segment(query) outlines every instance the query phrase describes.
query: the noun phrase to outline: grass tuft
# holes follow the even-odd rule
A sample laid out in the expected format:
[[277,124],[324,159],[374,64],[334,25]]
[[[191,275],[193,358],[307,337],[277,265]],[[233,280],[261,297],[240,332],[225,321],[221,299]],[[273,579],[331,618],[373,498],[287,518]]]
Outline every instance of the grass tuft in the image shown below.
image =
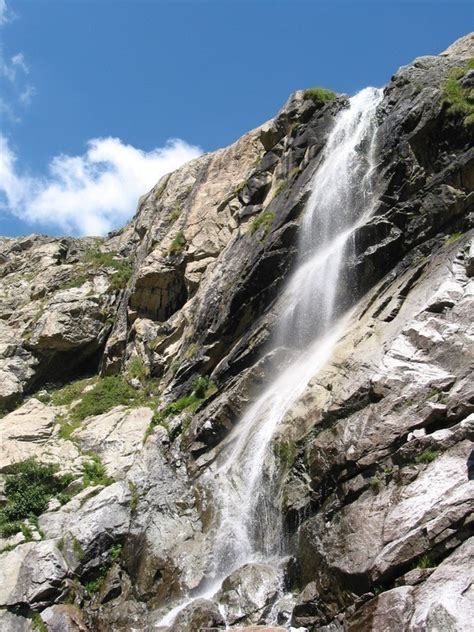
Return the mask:
[[186,239],[184,235],[183,231],[179,230],[176,234],[170,245],[169,250],[169,255],[177,255],[181,253],[184,248],[186,244]]
[[266,236],[271,229],[275,218],[275,213],[268,211],[263,211],[259,216],[255,218],[250,226],[250,233],[253,234],[257,232],[258,230],[263,229]]
[[84,488],[93,485],[102,485],[107,486],[113,483],[115,480],[107,475],[105,467],[100,458],[97,454],[90,454],[90,461],[85,462],[83,466],[83,476]]
[[420,569],[424,569],[431,568],[435,567],[436,565],[433,560],[431,555],[428,553],[426,553],[419,558],[416,564],[416,568]]
[[149,376],[149,369],[143,359],[139,356],[134,356],[130,361],[127,366],[127,372],[130,377],[136,379],[140,380],[140,382],[145,381]]
[[160,425],[169,431],[168,425],[166,420],[169,417],[175,416],[186,410],[193,412],[207,399],[217,391],[216,385],[206,376],[200,376],[193,380],[191,393],[172,402],[167,405],[161,410],[154,415],[145,434],[144,441],[146,440],[156,426]]
[[464,127],[471,128],[474,126],[474,89],[469,87],[463,87],[459,80],[468,72],[474,68],[474,59],[471,59],[465,66],[452,69],[443,87],[442,102],[446,107],[449,114],[462,116]]

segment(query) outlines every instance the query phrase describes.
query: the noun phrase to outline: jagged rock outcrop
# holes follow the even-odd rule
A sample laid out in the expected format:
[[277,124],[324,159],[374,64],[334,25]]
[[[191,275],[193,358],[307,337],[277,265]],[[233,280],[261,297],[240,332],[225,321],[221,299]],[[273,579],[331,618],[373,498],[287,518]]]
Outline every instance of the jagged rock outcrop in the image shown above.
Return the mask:
[[[223,442],[276,366],[286,363],[294,350],[268,347],[281,306],[281,290],[294,266],[301,216],[335,116],[348,105],[342,94],[324,103],[301,91],[292,96],[276,117],[224,149],[202,156],[164,178],[142,199],[129,225],[101,240],[35,236],[0,240],[0,392],[2,453],[0,459],[0,628],[27,631],[39,616],[50,631],[154,630],[173,604],[205,584],[217,508],[199,477],[217,457]],[[422,57],[397,72],[386,87],[377,114],[377,204],[371,217],[355,231],[353,255],[345,263],[340,304],[351,309],[345,332],[327,365],[314,377],[284,419],[275,436],[282,489],[282,511],[291,557],[274,566],[258,562],[234,570],[211,597],[193,601],[161,629],[182,632],[257,625],[291,625],[329,632],[439,630],[467,630],[474,618],[474,579],[472,575],[473,482],[466,465],[474,441],[473,334],[474,182],[473,128],[464,112],[451,108],[444,95],[446,82],[454,76],[467,91],[472,72],[473,36],[468,35],[439,56]],[[13,477],[29,476],[14,465],[33,457],[54,468],[44,470],[48,492],[34,479],[26,510],[15,495]]]

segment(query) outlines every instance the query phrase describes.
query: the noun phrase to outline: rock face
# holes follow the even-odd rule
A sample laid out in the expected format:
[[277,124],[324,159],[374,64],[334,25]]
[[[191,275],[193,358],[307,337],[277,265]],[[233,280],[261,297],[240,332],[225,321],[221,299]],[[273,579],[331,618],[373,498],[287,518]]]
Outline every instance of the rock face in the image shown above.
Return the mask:
[[[290,558],[254,560],[236,569],[211,590],[213,538],[219,515],[203,479],[248,404],[256,398],[274,366],[286,363],[293,350],[268,348],[281,305],[281,289],[293,268],[302,213],[335,116],[348,105],[342,94],[324,104],[301,90],[291,97],[276,117],[229,147],[198,158],[163,179],[141,199],[133,221],[104,240],[39,237],[0,239],[0,434],[0,629],[8,631],[32,630],[39,617],[47,629],[86,632],[164,630],[178,632],[230,629],[274,631],[291,627],[312,631],[385,632],[470,629],[474,614],[472,466],[467,465],[474,441],[474,329],[473,128],[466,113],[451,107],[444,97],[445,82],[453,77],[468,91],[474,54],[472,33],[437,56],[419,58],[393,75],[377,111],[377,202],[372,216],[355,230],[353,254],[344,264],[353,282],[342,303],[353,308],[345,331],[327,364],[315,375],[277,429],[282,519]],[[18,497],[11,477],[28,458],[51,465],[62,487],[46,493],[37,479]]]

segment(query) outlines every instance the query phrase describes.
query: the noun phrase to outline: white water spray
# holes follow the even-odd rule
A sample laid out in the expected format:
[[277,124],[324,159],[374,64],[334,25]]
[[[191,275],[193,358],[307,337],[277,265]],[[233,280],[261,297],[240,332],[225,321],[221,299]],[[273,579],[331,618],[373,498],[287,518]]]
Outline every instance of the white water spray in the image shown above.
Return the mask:
[[[344,267],[355,229],[372,214],[374,201],[373,185],[375,146],[375,110],[382,97],[381,91],[369,87],[351,98],[349,107],[338,114],[335,125],[329,136],[320,164],[311,183],[312,192],[305,209],[300,234],[298,262],[296,270],[288,282],[283,298],[284,308],[277,327],[275,347],[286,347],[296,352],[296,359],[285,369],[278,371],[272,382],[249,408],[222,447],[217,462],[203,477],[204,484],[210,486],[219,521],[215,536],[210,574],[216,588],[229,573],[248,562],[277,560],[285,551],[279,504],[279,475],[274,458],[272,440],[280,423],[307,386],[309,382],[328,361],[344,329],[344,320],[340,316],[346,305],[351,305],[349,283]],[[204,594],[209,597],[212,591],[208,584]]]

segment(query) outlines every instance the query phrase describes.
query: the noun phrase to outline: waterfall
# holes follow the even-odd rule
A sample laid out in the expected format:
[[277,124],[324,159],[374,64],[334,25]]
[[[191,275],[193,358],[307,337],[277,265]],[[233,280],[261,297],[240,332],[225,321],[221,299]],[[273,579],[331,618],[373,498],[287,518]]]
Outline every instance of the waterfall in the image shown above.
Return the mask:
[[350,99],[349,107],[339,113],[325,147],[320,163],[311,182],[311,193],[303,214],[296,268],[288,282],[282,298],[284,306],[276,328],[274,346],[287,348],[296,355],[288,367],[276,371],[273,379],[247,411],[222,446],[217,461],[203,477],[203,483],[210,487],[219,522],[216,530],[210,574],[214,579],[213,586],[208,586],[204,594],[209,597],[228,574],[247,562],[277,560],[284,552],[285,546],[281,521],[278,469],[273,452],[273,438],[280,423],[315,375],[325,365],[344,329],[343,311],[353,302],[350,276],[343,263],[349,258],[354,230],[371,216],[375,199],[373,192],[375,163],[376,108],[382,97],[381,90],[366,88]]

